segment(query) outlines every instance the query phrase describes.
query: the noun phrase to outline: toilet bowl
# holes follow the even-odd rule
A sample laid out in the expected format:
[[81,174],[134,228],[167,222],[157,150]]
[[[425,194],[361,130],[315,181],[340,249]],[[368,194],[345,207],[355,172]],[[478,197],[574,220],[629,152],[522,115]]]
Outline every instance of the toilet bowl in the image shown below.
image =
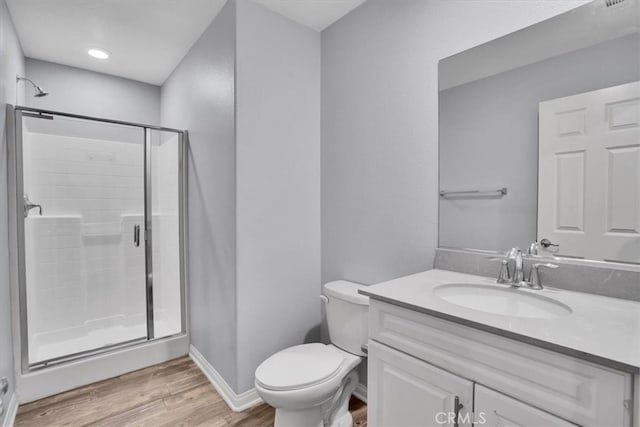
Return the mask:
[[368,311],[368,298],[357,293],[362,286],[351,282],[340,281],[328,283],[324,286],[325,294],[322,298],[326,305],[327,319],[331,344],[313,343],[293,346],[276,353],[267,359],[255,371],[255,386],[258,393],[266,403],[276,408],[275,427],[352,427],[352,418],[348,410],[349,398],[359,383],[356,368],[365,356],[360,347],[366,343],[368,333],[367,315]]

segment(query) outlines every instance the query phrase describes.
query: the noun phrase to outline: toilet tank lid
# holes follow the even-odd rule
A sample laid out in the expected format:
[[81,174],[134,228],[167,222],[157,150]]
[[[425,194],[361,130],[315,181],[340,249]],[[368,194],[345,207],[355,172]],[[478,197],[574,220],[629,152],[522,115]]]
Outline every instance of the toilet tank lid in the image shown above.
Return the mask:
[[340,280],[327,283],[324,286],[324,291],[326,295],[359,305],[369,305],[369,297],[359,294],[358,290],[367,288],[368,286],[348,281]]

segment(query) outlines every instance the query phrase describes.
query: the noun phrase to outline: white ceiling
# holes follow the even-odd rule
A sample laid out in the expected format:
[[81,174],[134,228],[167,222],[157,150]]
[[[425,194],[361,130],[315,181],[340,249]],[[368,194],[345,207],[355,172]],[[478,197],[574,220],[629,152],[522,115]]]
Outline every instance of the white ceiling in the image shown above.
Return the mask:
[[[7,0],[8,4],[25,56],[105,73],[158,85],[162,84],[207,26],[220,11],[226,0]],[[326,28],[366,0],[254,0],[260,4],[295,21],[319,31]],[[109,52],[111,56],[108,60],[97,60],[87,55],[87,50],[93,47],[101,48]]]
[[[226,0],[7,0],[8,4],[25,56],[120,76],[159,85],[164,81],[224,4]],[[86,52],[91,46],[107,50],[111,55],[110,59],[102,61],[89,57]]]

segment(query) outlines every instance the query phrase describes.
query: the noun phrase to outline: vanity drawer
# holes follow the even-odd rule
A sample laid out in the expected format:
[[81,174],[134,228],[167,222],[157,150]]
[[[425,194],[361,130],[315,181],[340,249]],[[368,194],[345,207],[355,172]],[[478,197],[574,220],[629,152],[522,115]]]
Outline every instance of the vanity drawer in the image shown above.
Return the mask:
[[397,349],[475,382],[486,386],[575,423],[586,426],[602,427],[609,426],[629,426],[631,422],[631,375],[506,338],[372,299],[369,312],[371,339]]

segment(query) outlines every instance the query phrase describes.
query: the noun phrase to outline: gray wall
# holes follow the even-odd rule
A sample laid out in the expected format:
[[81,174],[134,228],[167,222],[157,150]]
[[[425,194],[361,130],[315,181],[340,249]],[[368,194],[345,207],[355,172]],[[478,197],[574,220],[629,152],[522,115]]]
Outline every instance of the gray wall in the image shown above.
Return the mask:
[[554,15],[584,2],[567,0],[519,2],[508,0],[477,2],[462,0],[369,0],[322,33],[322,282],[342,278],[369,284],[431,268],[437,243],[438,205],[438,89],[437,64],[440,59]]
[[7,103],[11,104],[22,103],[24,98],[24,88],[20,85],[17,98],[16,94],[17,88],[15,79],[17,74],[24,75],[24,59],[21,47],[11,20],[5,0],[0,0],[0,142],[0,283],[0,377],[8,377],[10,382],[9,390],[3,401],[5,408],[5,413],[0,416],[0,425],[4,425],[4,418],[6,414],[6,407],[13,392],[15,380],[14,375],[10,294],[8,239],[7,149],[7,141],[5,129],[5,111]]
[[289,346],[318,339],[320,266],[320,35],[251,2],[229,2],[162,87],[162,121],[164,125],[188,129],[190,133],[189,182],[190,321],[192,343],[238,394],[253,388],[255,367],[270,355]]
[[30,95],[32,89],[28,88],[26,101],[28,106],[58,111],[146,124],[158,124],[160,120],[160,87],[136,81],[68,66],[27,58],[26,63],[26,75],[50,93],[47,97],[35,98]]
[[638,60],[640,49],[640,35],[635,34],[620,38],[446,90],[440,93],[440,185],[442,189],[460,189],[508,187],[509,193],[504,198],[453,200],[440,200],[440,246],[504,251],[513,246],[526,247],[536,239],[537,219],[538,138],[538,104],[543,101],[640,80],[640,64]]
[[233,389],[237,389],[236,360],[236,265],[235,136],[235,79],[235,3],[230,0],[203,34],[162,87],[162,125],[189,130],[190,143],[189,160],[189,284],[190,292],[189,305],[191,342],[215,368]]
[[268,356],[289,346],[319,340],[320,306],[319,294],[320,284],[320,34],[249,1],[239,1],[237,5],[237,110],[237,275],[238,297],[238,388],[240,392],[253,388],[255,368]]

